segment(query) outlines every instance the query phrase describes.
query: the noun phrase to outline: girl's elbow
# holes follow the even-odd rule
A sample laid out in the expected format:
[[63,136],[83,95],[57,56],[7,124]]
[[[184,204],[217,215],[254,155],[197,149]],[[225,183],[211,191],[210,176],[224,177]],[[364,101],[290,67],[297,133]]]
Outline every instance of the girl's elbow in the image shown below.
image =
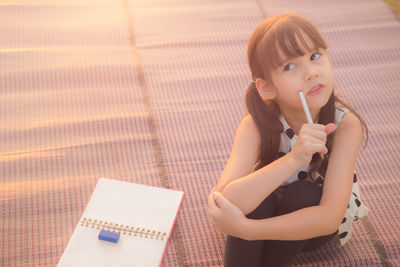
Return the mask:
[[330,216],[325,218],[327,218],[325,225],[326,226],[324,230],[325,230],[325,235],[329,235],[335,233],[338,229],[342,221],[342,219],[338,219],[341,217],[335,216]]
[[214,187],[215,191],[222,193],[223,193],[223,192],[225,189],[227,184],[225,183],[218,183],[216,187],[215,188]]
[[334,233],[338,230],[339,226],[339,224],[338,226],[335,222],[334,224],[329,225],[326,227],[326,231],[325,231],[324,235],[330,235]]
[[225,198],[226,198],[233,204],[239,208],[244,214],[244,215],[248,215],[250,213],[255,209],[250,207],[252,206],[246,201],[246,200],[239,196],[238,195],[236,192],[232,192],[229,187],[230,186],[226,186],[221,192]]
[[[319,217],[319,225],[322,225],[321,231],[321,235],[329,235],[335,233],[338,229],[340,225],[342,222],[343,216],[342,216],[337,212],[328,206],[319,206],[323,209],[320,209],[321,213],[316,217]],[[320,219],[323,218],[322,220]]]

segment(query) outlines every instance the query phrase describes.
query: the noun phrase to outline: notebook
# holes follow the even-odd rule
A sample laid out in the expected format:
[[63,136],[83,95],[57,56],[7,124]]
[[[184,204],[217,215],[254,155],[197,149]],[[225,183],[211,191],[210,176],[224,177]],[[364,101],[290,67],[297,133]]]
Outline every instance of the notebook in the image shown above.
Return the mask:
[[[183,199],[184,192],[132,183],[105,178],[100,178],[97,183],[85,209],[57,266],[61,267],[72,266],[76,267],[81,266],[99,266],[136,266],[143,267],[160,266],[166,250],[169,239]],[[99,232],[102,230],[119,233],[120,235],[117,243],[99,240]]]

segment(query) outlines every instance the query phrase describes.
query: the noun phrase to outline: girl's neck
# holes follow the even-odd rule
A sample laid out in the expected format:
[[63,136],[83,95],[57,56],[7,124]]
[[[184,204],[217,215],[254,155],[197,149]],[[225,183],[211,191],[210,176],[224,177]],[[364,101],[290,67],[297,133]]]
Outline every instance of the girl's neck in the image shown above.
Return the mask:
[[[303,109],[299,110],[298,109],[294,110],[288,109],[280,109],[280,111],[284,117],[286,121],[297,136],[300,130],[300,129],[303,124],[308,123],[307,120],[305,113]],[[319,109],[310,109],[311,116],[313,120],[314,124],[317,121],[319,113]]]

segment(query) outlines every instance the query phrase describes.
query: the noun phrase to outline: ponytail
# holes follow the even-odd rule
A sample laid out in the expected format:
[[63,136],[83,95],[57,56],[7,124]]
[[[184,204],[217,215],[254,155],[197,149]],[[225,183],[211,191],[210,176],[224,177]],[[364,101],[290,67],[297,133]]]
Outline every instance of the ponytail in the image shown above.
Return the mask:
[[251,82],[246,93],[246,106],[249,113],[252,117],[256,124],[260,134],[261,140],[259,155],[258,160],[253,170],[257,170],[270,163],[276,159],[279,151],[280,139],[280,135],[283,130],[283,126],[279,119],[279,115],[280,113],[278,105],[272,100],[264,101],[259,94],[255,84],[255,82]]
[[[316,175],[313,175],[314,171],[318,171],[321,176],[325,177],[328,163],[328,159],[331,151],[333,139],[335,131],[327,136],[327,140],[325,145],[329,151],[323,159],[317,153],[313,155],[312,159],[310,163],[309,176],[316,182],[317,178]],[[320,109],[319,115],[318,124],[326,125],[330,123],[335,123],[336,108],[335,103],[337,98],[334,94],[333,90],[332,93],[327,103]]]

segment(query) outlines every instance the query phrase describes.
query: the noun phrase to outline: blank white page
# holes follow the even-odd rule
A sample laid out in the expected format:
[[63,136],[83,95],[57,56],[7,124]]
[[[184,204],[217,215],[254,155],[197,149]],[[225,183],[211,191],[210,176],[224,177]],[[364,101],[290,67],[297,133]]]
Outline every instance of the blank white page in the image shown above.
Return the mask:
[[[73,266],[160,266],[164,252],[183,198],[183,192],[104,178],[100,178],[90,199],[80,221],[76,227],[68,244],[59,262],[57,267]],[[162,241],[160,237],[147,238],[136,236],[128,231],[120,234],[119,242],[115,243],[99,240],[98,235],[101,228],[97,229],[99,225],[105,225],[113,224],[113,228],[117,224],[124,227],[145,229],[150,231],[165,233]],[[90,218],[92,223],[81,225],[83,221],[87,222]]]

